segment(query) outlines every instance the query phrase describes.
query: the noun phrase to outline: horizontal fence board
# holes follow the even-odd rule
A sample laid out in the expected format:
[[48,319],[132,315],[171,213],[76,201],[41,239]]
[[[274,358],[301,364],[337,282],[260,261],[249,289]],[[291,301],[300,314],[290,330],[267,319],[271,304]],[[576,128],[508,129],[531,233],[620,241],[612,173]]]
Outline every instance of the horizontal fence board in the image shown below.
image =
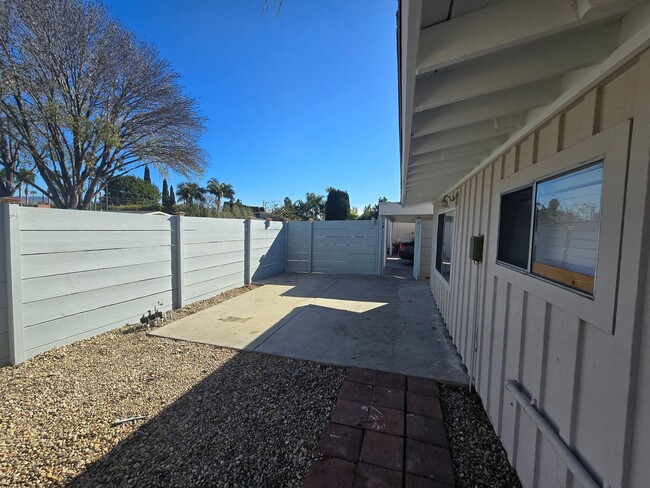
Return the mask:
[[244,220],[236,219],[207,218],[199,217],[187,217],[183,216],[183,226],[184,230],[197,230],[201,231],[214,230],[226,233],[236,234],[239,233],[243,234]]
[[376,228],[376,221],[370,220],[328,220],[326,221],[313,221],[314,228],[325,229],[338,229],[361,228]]
[[313,239],[314,243],[330,243],[344,245],[354,245],[360,243],[367,243],[370,245],[375,242],[376,236],[369,237],[363,236],[321,236],[314,234]]
[[361,228],[357,229],[353,228],[343,229],[319,229],[315,227],[314,230],[314,238],[327,237],[334,237],[338,238],[349,237],[356,237],[375,238],[376,234],[376,230],[374,227],[370,228]]
[[364,263],[340,262],[314,262],[312,266],[312,271],[318,273],[330,273],[353,274],[376,274],[376,268],[375,263],[370,264]]
[[184,231],[183,236],[184,243],[189,244],[218,243],[225,243],[240,242],[244,240],[243,232],[240,234],[225,234],[217,232],[212,232]]
[[202,256],[191,258],[186,258],[184,261],[184,272],[189,272],[209,268],[227,265],[234,263],[241,263],[242,268],[243,270],[244,257],[243,253],[223,253],[209,256]]
[[251,250],[251,260],[256,260],[261,258],[266,257],[270,259],[280,259],[284,260],[284,247],[272,247],[270,248]]
[[21,256],[21,273],[23,279],[96,270],[122,267],[148,263],[170,261],[173,248],[167,245],[136,248],[117,249],[83,252],[57,253],[55,258],[48,254],[29,254]]
[[287,272],[293,272],[302,273],[310,271],[310,266],[308,261],[289,261],[287,264]]
[[147,280],[159,277],[172,275],[172,266],[170,262],[149,263],[124,267],[76,273],[65,275],[57,275],[23,280],[23,303],[25,303],[78,293],[89,290],[94,290]]
[[189,258],[203,256],[226,253],[237,253],[241,254],[243,260],[244,247],[243,236],[241,241],[204,243],[196,244],[190,244],[184,243],[183,253],[185,258]]
[[[376,254],[354,254],[354,255],[346,253],[334,254],[336,253],[314,253],[313,258],[314,263],[321,262],[348,262],[371,263],[376,263]],[[354,257],[351,259],[352,255]]]
[[[171,275],[144,281],[117,285],[112,287],[78,293],[24,304],[23,309],[23,323],[26,328],[38,324],[95,310],[100,310],[109,306],[161,293],[170,292],[175,289],[174,280]],[[159,305],[171,307],[172,302]]]
[[77,210],[44,209],[21,207],[20,212],[20,222],[21,230],[28,231],[36,230],[41,231],[127,231],[170,230],[172,217],[168,217],[156,215],[145,215],[111,212],[93,212]]
[[113,324],[112,328],[136,322],[147,310],[153,309],[157,302],[161,302],[171,304],[173,294],[169,291],[111,305],[100,310],[95,310],[72,316],[62,318],[25,328],[24,333],[25,348],[28,355],[35,350],[40,351],[42,347],[72,342],[76,336],[84,334],[96,335],[92,331],[101,330],[107,330],[107,324]]
[[239,273],[241,274],[243,279],[244,266],[243,262],[238,262],[229,264],[187,272],[185,273],[184,280],[186,286],[208,281],[218,281],[224,277]]
[[243,274],[236,274],[225,277],[221,280],[217,281],[209,281],[186,286],[185,292],[186,296],[186,303],[191,303],[212,297],[229,290],[240,287],[244,285]]
[[158,230],[154,231],[21,231],[21,254],[55,253],[79,251],[90,251],[106,249],[113,249],[147,247],[165,245],[171,245],[175,239],[175,232]]

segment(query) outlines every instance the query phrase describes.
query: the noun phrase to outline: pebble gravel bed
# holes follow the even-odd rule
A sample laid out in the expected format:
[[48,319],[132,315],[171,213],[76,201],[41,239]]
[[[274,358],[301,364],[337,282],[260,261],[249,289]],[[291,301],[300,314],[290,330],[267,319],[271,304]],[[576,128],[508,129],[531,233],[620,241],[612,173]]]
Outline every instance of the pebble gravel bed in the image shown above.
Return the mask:
[[515,471],[510,464],[501,443],[494,430],[477,393],[469,391],[467,387],[458,387],[440,384],[440,397],[444,422],[447,433],[455,474],[457,488],[521,488],[521,484]]
[[[201,344],[187,343],[148,335],[142,326],[129,326],[44,353],[16,367],[0,367],[0,486],[138,486],[219,486],[228,488],[251,486],[299,486],[311,463],[317,457],[316,446],[329,417],[346,371],[342,368]],[[173,320],[247,291],[242,288],[174,312],[163,321]],[[116,421],[133,417],[145,418],[114,425]]]

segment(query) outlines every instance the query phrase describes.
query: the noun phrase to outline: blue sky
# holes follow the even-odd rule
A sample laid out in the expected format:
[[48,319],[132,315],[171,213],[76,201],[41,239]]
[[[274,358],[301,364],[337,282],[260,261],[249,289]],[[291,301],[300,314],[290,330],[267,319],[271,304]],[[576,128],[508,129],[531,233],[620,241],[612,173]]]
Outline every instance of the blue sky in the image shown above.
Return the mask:
[[[202,181],[212,177],[232,183],[238,196],[248,205],[259,205],[264,201],[304,198],[304,192],[325,193],[325,187],[332,186],[349,191],[352,205],[360,208],[384,195],[393,201],[399,199],[398,124],[395,16],[397,6],[396,0],[284,0],[278,16],[272,10],[262,13],[262,0],[104,0],[110,11],[140,38],[152,43],[180,74],[187,93],[198,98],[202,114],[209,118],[208,129],[202,143],[210,157],[210,167]],[[175,186],[184,178],[171,176],[171,183]],[[160,178],[152,172],[153,181],[160,182]]]

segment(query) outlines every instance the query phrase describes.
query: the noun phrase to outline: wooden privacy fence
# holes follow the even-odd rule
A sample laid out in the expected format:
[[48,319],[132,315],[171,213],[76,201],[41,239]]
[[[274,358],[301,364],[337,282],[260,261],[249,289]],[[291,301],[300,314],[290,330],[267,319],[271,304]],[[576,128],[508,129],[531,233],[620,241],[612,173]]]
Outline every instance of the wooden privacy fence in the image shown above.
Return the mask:
[[287,271],[294,272],[338,273],[359,274],[380,274],[379,264],[380,260],[378,249],[381,245],[382,234],[376,220],[356,221],[342,221],[288,222],[287,233]]
[[138,322],[142,315],[154,310],[165,311],[214,296],[224,291],[285,271],[285,225],[280,222],[182,217],[29,208],[3,204],[0,227],[5,234],[0,243],[0,288],[0,364],[17,364],[41,352],[130,323]]
[[[0,217],[0,287],[0,364],[17,364],[41,352],[138,321],[142,315],[154,310],[165,311],[211,297],[228,290],[287,271],[376,274],[377,225],[372,222],[292,222],[288,223],[251,220],[217,219],[31,208],[3,204]],[[298,259],[295,251],[301,249],[312,249]]]

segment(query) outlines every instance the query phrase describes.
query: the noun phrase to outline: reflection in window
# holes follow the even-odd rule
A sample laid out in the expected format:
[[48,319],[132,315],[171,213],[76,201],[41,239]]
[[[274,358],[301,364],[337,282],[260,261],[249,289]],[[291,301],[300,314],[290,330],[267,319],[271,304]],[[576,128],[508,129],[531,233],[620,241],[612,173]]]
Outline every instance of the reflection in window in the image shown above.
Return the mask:
[[450,279],[452,254],[453,234],[454,210],[438,215],[436,262],[436,269],[448,283]]
[[501,205],[499,227],[497,261],[527,270],[530,250],[530,239],[532,210],[533,186],[525,188],[501,195]]
[[603,172],[603,165],[602,161],[586,168],[538,183],[536,192],[534,245],[531,271],[536,274],[567,285],[588,293],[593,294],[601,210],[601,199]]

